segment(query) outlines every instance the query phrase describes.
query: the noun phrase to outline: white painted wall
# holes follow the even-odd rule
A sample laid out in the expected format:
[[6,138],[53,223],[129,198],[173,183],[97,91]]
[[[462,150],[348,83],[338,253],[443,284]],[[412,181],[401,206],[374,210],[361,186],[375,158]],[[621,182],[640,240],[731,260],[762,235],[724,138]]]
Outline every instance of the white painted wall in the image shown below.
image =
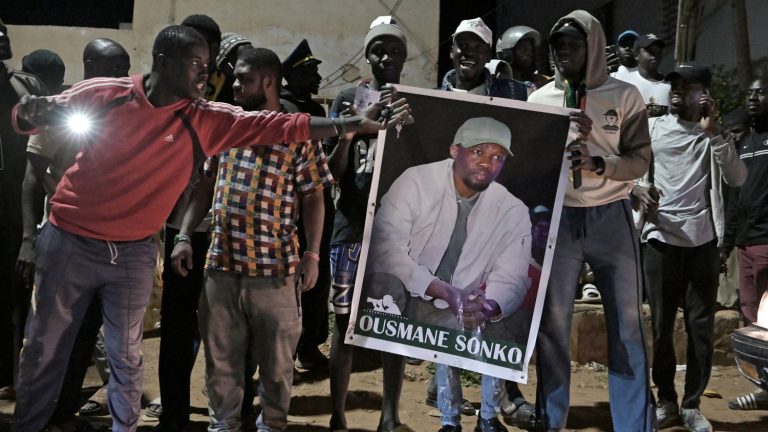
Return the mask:
[[[338,76],[337,70],[352,59],[364,77],[370,74],[370,68],[359,54],[371,21],[377,16],[386,14],[399,3],[395,15],[408,39],[408,59],[402,75],[402,84],[433,88],[436,81],[439,22],[439,0],[400,1],[396,0],[135,0],[133,23],[121,30],[46,26],[8,26],[14,55],[11,64],[18,69],[24,55],[36,49],[46,48],[60,54],[66,65],[65,83],[71,84],[82,79],[82,50],[87,42],[98,37],[108,37],[124,45],[131,56],[131,73],[148,73],[151,66],[151,47],[156,34],[167,25],[179,22],[192,13],[207,14],[217,21],[223,32],[238,32],[251,39],[255,45],[272,49],[282,58],[286,57],[303,38],[307,38],[315,56],[323,61],[319,66],[320,74],[325,78]],[[342,89],[351,85],[339,79],[331,83],[326,80],[321,84],[320,97],[332,98]]]

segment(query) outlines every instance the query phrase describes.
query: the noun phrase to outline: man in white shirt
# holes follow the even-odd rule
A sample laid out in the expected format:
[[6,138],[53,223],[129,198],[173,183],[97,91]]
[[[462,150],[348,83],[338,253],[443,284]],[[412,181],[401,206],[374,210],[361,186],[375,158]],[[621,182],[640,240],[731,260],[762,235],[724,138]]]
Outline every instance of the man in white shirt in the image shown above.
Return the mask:
[[669,100],[670,84],[664,80],[664,75],[659,72],[658,67],[662,59],[665,43],[653,33],[638,36],[634,44],[634,54],[637,61],[637,70],[619,76],[618,72],[615,77],[636,86],[640,92],[646,104],[649,117],[657,117],[667,113],[669,106]]

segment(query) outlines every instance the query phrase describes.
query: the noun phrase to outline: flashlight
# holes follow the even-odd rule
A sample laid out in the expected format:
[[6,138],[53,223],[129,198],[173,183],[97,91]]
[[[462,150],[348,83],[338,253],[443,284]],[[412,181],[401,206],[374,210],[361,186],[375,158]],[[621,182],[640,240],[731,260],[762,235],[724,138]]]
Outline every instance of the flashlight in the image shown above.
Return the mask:
[[83,113],[71,113],[65,117],[65,124],[69,131],[79,136],[86,135],[91,131],[93,123],[91,117]]

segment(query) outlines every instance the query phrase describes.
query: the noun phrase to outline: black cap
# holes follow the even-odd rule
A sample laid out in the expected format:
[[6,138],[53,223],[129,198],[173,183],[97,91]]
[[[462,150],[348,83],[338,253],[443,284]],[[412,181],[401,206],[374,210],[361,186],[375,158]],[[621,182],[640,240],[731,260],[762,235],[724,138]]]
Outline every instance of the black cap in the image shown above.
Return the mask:
[[46,49],[38,49],[23,57],[22,62],[22,71],[33,74],[39,78],[47,86],[51,88],[47,89],[55,93],[63,82],[65,71],[65,66],[60,56],[54,52]]
[[634,44],[634,49],[646,48],[654,44],[660,44],[662,48],[666,46],[665,42],[660,38],[652,33],[648,33],[650,34],[646,34],[638,36]]
[[585,30],[580,27],[575,21],[568,20],[560,27],[555,31],[550,34],[550,40],[553,40],[560,35],[571,34],[569,35],[586,38],[587,36]]
[[289,56],[283,61],[282,65],[283,69],[291,69],[308,65],[316,65],[321,63],[321,61],[314,57],[309,47],[307,40],[304,38]]
[[695,62],[690,62],[678,66],[671,72],[666,75],[665,80],[670,81],[678,76],[685,80],[688,83],[697,83],[707,87],[711,82],[712,77],[711,72],[707,67]]

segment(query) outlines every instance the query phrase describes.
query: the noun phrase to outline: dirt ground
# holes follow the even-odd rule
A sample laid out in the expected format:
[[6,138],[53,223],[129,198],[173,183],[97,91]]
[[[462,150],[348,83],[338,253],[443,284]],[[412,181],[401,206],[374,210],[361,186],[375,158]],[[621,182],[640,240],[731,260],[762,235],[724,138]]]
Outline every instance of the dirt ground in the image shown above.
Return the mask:
[[[702,410],[712,423],[716,431],[753,432],[768,431],[768,411],[732,411],[727,408],[727,400],[756,388],[740,376],[735,366],[719,367],[714,368],[709,387],[714,393],[713,397],[705,397],[702,402]],[[569,430],[588,431],[611,431],[610,409],[607,400],[607,373],[600,365],[587,366],[574,366],[571,386],[572,404],[567,426]],[[289,420],[289,431],[296,432],[327,431],[330,414],[329,382],[326,373],[297,371]],[[361,352],[351,382],[347,418],[352,432],[376,431],[381,400],[381,370],[376,365],[377,354]],[[407,366],[401,401],[401,420],[418,432],[439,430],[439,419],[429,414],[435,410],[424,403],[427,382],[431,376],[425,363],[419,366]],[[201,352],[194,368],[191,393],[193,409],[192,421],[187,430],[191,432],[204,432],[208,423],[206,400],[201,390],[203,386],[203,357]],[[158,337],[149,337],[144,340],[145,380],[145,397],[147,401],[159,396],[157,372]],[[13,403],[0,400],[0,432],[9,430]],[[527,398],[532,401],[535,393],[535,371],[532,365],[530,372],[530,383],[521,387]],[[89,392],[95,391],[101,383],[92,367],[85,384]],[[479,388],[465,388],[465,398],[474,403],[479,402]],[[465,430],[472,431],[477,417],[464,417],[462,423]],[[139,431],[149,432],[156,423],[141,421]],[[682,394],[682,373],[678,373],[678,386]],[[681,425],[664,431],[686,431]],[[97,421],[109,423],[109,417],[99,417]],[[329,347],[323,346],[323,350],[327,353]]]

